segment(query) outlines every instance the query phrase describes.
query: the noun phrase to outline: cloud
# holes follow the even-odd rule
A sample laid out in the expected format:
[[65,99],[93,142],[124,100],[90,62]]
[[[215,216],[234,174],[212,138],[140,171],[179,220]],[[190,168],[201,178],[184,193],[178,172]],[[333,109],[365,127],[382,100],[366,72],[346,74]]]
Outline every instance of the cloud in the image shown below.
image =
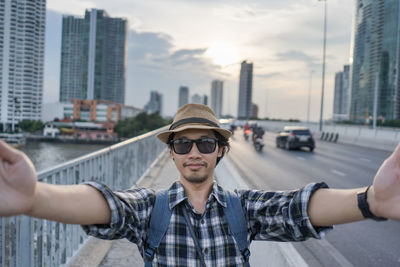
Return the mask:
[[172,115],[176,110],[178,103],[178,88],[182,85],[189,85],[190,95],[197,93],[210,95],[210,82],[217,77],[225,77],[219,66],[214,65],[204,54],[208,48],[176,49],[173,36],[158,32],[140,32],[132,30],[129,33],[129,48],[127,74],[126,99],[126,104],[132,105],[138,107],[143,107],[149,99],[150,91],[155,90],[163,94],[165,103],[163,114]]
[[253,76],[260,78],[264,78],[268,79],[266,78],[278,77],[284,75],[280,72],[269,72],[271,73],[261,74],[256,74]]
[[291,61],[302,61],[310,63],[314,63],[317,59],[315,57],[307,55],[307,54],[301,51],[293,50],[289,50],[289,51],[278,53],[276,55],[278,60]]
[[139,32],[132,30],[129,33],[129,40],[128,38],[129,46],[129,56],[132,61],[139,61],[148,58],[163,56],[167,56],[170,52],[173,47],[173,38],[169,35],[163,33],[153,32]]

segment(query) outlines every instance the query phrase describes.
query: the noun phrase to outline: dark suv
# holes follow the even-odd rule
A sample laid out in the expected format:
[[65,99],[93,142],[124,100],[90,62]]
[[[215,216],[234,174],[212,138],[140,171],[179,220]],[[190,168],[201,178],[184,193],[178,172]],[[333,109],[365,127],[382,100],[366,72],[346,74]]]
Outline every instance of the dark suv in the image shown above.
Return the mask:
[[286,126],[283,131],[279,132],[279,134],[276,138],[276,147],[284,148],[288,150],[291,149],[295,149],[303,147],[308,147],[311,153],[315,147],[315,142],[313,136],[308,128],[304,127],[290,126]]

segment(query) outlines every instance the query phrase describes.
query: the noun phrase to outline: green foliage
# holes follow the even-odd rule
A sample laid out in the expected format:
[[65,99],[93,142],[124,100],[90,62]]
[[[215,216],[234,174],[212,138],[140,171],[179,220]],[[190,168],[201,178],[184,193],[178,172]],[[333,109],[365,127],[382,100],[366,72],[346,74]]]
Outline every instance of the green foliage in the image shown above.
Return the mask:
[[38,131],[42,130],[44,125],[43,124],[40,120],[34,121],[36,120],[23,120],[18,123],[20,129],[23,131],[32,133]]
[[121,137],[129,138],[140,135],[159,128],[166,125],[171,123],[171,121],[165,120],[157,113],[152,114],[148,115],[145,111],[132,118],[128,118],[124,120],[119,121],[116,125],[114,129],[119,135]]
[[378,120],[377,123],[378,126],[395,127],[400,127],[400,120],[390,120],[382,122],[381,120]]

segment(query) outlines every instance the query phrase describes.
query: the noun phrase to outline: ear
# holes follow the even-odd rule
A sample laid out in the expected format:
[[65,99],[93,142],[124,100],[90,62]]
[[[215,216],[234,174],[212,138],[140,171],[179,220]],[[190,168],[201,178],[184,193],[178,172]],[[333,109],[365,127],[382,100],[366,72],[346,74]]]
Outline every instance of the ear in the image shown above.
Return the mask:
[[224,152],[225,147],[218,147],[218,152],[217,157],[221,157],[223,154],[223,150]]

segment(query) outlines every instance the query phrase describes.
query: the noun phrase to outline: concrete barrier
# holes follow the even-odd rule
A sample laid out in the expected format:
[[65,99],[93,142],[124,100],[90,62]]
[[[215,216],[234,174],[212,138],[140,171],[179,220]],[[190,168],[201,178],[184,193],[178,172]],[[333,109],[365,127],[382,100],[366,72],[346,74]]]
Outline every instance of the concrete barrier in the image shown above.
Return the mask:
[[301,126],[308,127],[313,134],[320,134],[320,140],[325,140],[330,133],[334,133],[334,137],[332,141],[337,143],[350,144],[365,147],[373,148],[388,151],[392,151],[400,141],[400,128],[377,127],[376,129],[373,129],[369,126],[335,124],[323,124],[323,132],[319,131],[319,124],[317,123],[289,122],[279,121],[249,121],[249,123],[256,123],[264,128],[265,130],[273,132],[278,132],[282,130],[284,126]]

